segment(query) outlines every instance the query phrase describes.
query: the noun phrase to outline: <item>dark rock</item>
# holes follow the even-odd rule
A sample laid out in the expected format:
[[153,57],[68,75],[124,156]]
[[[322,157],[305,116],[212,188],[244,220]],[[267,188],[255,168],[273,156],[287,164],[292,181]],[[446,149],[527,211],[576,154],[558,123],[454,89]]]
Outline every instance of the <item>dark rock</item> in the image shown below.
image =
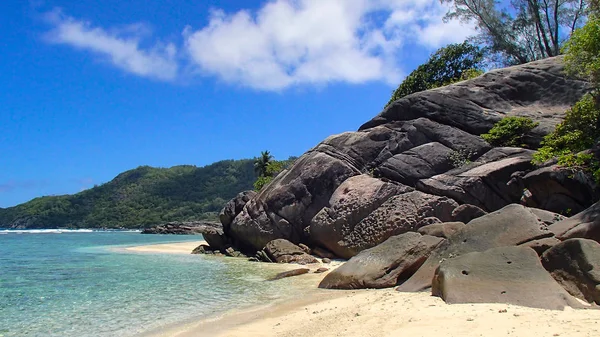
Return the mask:
[[299,247],[288,241],[284,239],[278,239],[271,241],[265,246],[264,251],[269,257],[273,261],[279,263],[288,263],[307,264],[316,263],[319,261],[314,257],[307,254]]
[[427,217],[420,220],[415,227],[417,229],[419,229],[425,226],[427,226],[435,224],[439,224],[443,223],[441,220],[435,217]]
[[202,244],[201,244],[192,251],[191,254],[205,254],[209,249],[210,251],[210,247],[206,245]]
[[361,252],[350,260],[327,275],[319,284],[320,288],[348,289],[371,288],[381,288],[392,287],[411,276],[427,258],[432,250],[441,242],[441,238],[429,236],[423,236],[417,233],[411,232],[391,237],[379,245]]
[[565,76],[562,58],[556,57],[533,62],[519,66],[494,70],[474,79],[445,87],[409,95],[391,104],[376,117],[362,126],[360,131],[397,121],[405,121],[423,117],[441,124],[455,127],[474,135],[479,135],[491,129],[495,123],[507,114],[529,117],[542,123],[532,131],[528,143],[534,146],[538,144],[544,134],[551,132],[561,120],[566,110],[581,98],[591,88],[588,83]]
[[572,214],[580,212],[592,205],[593,201],[600,199],[600,193],[592,177],[580,171],[576,171],[570,168],[564,167],[557,165],[541,168],[527,174],[524,178],[525,187],[531,192],[531,197],[527,199],[527,206],[536,207],[558,213],[565,214],[569,210]]
[[429,225],[422,227],[418,229],[418,233],[425,235],[435,236],[436,237],[447,238],[456,232],[460,230],[465,227],[465,224],[461,222],[445,222],[447,223],[442,223]]
[[390,237],[411,231],[415,231],[422,220],[429,217],[435,217],[449,222],[452,210],[458,205],[451,199],[430,195],[410,189],[406,186],[389,183],[364,175],[359,175],[348,179],[336,190],[330,199],[328,207],[324,208],[313,218],[310,228],[312,239],[342,258],[350,258],[365,249],[373,247]]
[[314,273],[321,273],[325,272],[329,270],[329,268],[321,267],[317,269]]
[[567,218],[562,215],[549,211],[541,209],[533,208],[529,208],[531,212],[532,212],[543,222],[547,225],[550,225],[555,223],[566,219]]
[[458,206],[452,213],[453,221],[458,222],[467,223],[472,220],[487,214],[487,212],[476,206],[468,204]]
[[278,280],[284,278],[301,275],[304,274],[308,273],[310,270],[307,268],[298,268],[300,269],[296,269],[279,273],[269,280],[270,281]]
[[561,285],[572,295],[591,303],[600,304],[600,244],[595,241],[587,239],[568,239],[545,252],[542,257],[542,264]]
[[234,254],[235,256],[235,250],[231,247],[227,247],[229,248],[226,248],[224,252],[223,252],[226,256],[235,257]]
[[335,259],[336,257],[337,256],[326,249],[319,247],[315,247],[312,249],[312,253],[317,256],[322,258]]
[[[494,211],[508,204],[519,202],[523,194],[525,173],[532,170],[531,151],[518,148],[492,148],[479,137],[505,116],[528,116],[541,124],[526,135],[526,141],[532,148],[562,120],[565,111],[591,89],[589,83],[565,76],[562,58],[558,57],[490,72],[478,78],[435,89],[409,95],[395,102],[357,131],[331,136],[306,153],[247,203],[224,232],[231,237],[235,247],[249,254],[261,249],[271,240],[282,238],[296,244],[301,242],[328,249],[341,257],[350,257],[395,235],[414,230],[423,217],[436,217],[445,222],[456,220],[434,213],[450,211],[459,204],[471,204],[488,211]],[[345,192],[338,189],[348,178],[369,173],[381,183],[370,182],[363,187],[372,197],[366,198],[355,197],[354,202],[344,202],[332,194],[341,195]],[[385,193],[392,186],[400,191],[389,195]],[[382,186],[383,191],[369,190],[368,186]],[[420,208],[431,209],[433,214],[425,214]],[[414,200],[419,202],[417,207],[409,206]]]
[[256,258],[260,261],[266,262],[269,263],[273,263],[276,262],[272,260],[268,255],[268,254],[261,250],[256,253]]
[[551,232],[545,229],[545,225],[526,207],[516,204],[511,204],[501,209],[470,221],[465,227],[454,234],[436,248],[418,271],[408,280],[399,287],[398,291],[420,291],[430,287],[433,275],[440,262],[447,259],[472,252],[481,252],[493,248],[505,246],[516,246],[527,242],[552,236]]
[[202,234],[208,230],[219,230],[223,227],[218,223],[203,221],[192,221],[190,222],[170,222],[149,228],[143,229],[141,233],[144,234],[164,234],[187,235],[195,235]]
[[571,238],[582,238],[591,239],[600,242],[600,202],[598,202],[587,209],[567,219],[555,223],[549,226],[549,228],[559,239],[564,240]]
[[207,227],[200,232],[205,240],[211,248],[213,250],[218,250],[224,253],[226,249],[230,246],[229,238],[225,236],[223,230],[220,228],[211,227]]
[[298,244],[298,248],[299,246],[305,253],[310,255],[312,252],[311,248],[306,245],[302,243]]
[[331,260],[328,258],[322,258],[321,262],[325,264],[327,264],[331,263]]
[[540,256],[547,250],[560,243],[561,241],[554,237],[548,237],[546,238],[540,239],[527,242],[520,245],[519,246],[527,247],[531,248],[536,251],[536,253]]
[[226,204],[219,214],[219,219],[223,227],[224,232],[229,235],[229,229],[232,222],[235,217],[242,211],[245,204],[257,194],[255,191],[245,191],[238,194]]
[[523,189],[522,185],[509,183],[514,172],[528,170],[533,167],[531,163],[533,151],[517,148],[495,148],[490,151],[472,163],[448,172],[425,179],[420,180],[416,185],[418,189],[427,193],[446,196],[455,200],[462,204],[470,204],[492,212],[511,203],[520,202]]
[[484,252],[473,252],[443,261],[436,271],[433,279],[432,294],[440,297],[447,303],[505,303],[537,308],[560,310],[567,306],[582,307],[579,303],[566,292],[543,268],[535,251],[525,247],[501,247],[491,249]]
[[292,242],[300,242],[304,235],[304,229],[309,225],[312,218],[318,211],[326,205],[329,198],[335,189],[345,180],[349,177],[360,173],[357,169],[345,161],[337,158],[339,156],[326,151],[312,150],[296,160],[295,164],[287,171],[281,173],[254,198],[245,205],[243,211],[237,215],[231,225],[231,236],[238,241],[237,246],[245,250],[258,250],[274,239],[285,238]]

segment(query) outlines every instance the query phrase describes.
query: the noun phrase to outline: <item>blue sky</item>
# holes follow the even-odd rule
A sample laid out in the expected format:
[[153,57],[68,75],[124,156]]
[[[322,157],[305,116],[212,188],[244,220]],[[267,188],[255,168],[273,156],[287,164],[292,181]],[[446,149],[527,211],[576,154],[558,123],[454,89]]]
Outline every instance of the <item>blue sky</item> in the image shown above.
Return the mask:
[[4,0],[0,6],[0,140],[0,207],[9,207],[38,196],[74,193],[110,180],[120,172],[142,165],[165,167],[183,164],[206,165],[219,160],[251,158],[268,149],[278,159],[300,155],[331,134],[354,130],[378,113],[402,78],[426,59],[433,50],[452,42],[460,42],[474,31],[456,22],[442,23],[444,8],[435,0],[284,0],[262,1],[123,0],[38,1]]

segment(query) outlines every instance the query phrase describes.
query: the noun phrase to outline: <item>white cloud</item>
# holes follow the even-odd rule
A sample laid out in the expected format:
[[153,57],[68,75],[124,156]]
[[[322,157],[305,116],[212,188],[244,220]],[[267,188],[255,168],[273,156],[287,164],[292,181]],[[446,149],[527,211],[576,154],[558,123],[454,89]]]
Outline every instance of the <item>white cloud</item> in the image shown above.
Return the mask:
[[149,34],[143,26],[130,26],[127,31],[123,29],[111,31],[55,13],[53,21],[54,27],[50,33],[51,41],[70,45],[102,55],[117,67],[138,75],[171,81],[182,75],[180,69],[192,70],[193,74],[216,77],[225,82],[261,90],[275,91],[298,85],[323,85],[333,82],[358,83],[381,81],[396,85],[404,73],[399,56],[414,51],[432,51],[448,43],[461,42],[475,30],[457,22],[443,23],[442,19],[447,9],[436,0],[269,0],[257,11],[241,10],[230,14],[215,8],[209,15],[209,25],[197,29],[187,26],[183,32],[184,44],[178,49],[172,44],[156,44],[151,48],[140,48],[140,40]]
[[143,36],[149,35],[149,30],[144,25],[136,24],[109,31],[99,27],[94,27],[88,22],[76,20],[62,14],[58,9],[46,15],[47,19],[54,27],[46,36],[49,43],[64,44],[92,52],[103,57],[117,67],[134,74],[145,77],[154,78],[161,80],[172,80],[177,77],[178,67],[176,59],[177,49],[173,44],[165,44],[157,43],[149,48],[140,48],[140,42]]
[[211,14],[208,26],[195,31],[189,26],[184,33],[186,49],[192,61],[202,73],[216,76],[226,81],[264,90],[279,90],[293,85],[320,84],[331,82],[363,83],[369,81],[384,81],[396,84],[403,73],[396,56],[405,45],[418,45],[430,49],[454,42],[459,42],[472,33],[473,29],[453,22],[451,31],[441,20],[447,10],[436,0],[406,0],[400,1],[364,0],[275,0],[267,3],[255,13],[244,10],[229,14],[217,9]]

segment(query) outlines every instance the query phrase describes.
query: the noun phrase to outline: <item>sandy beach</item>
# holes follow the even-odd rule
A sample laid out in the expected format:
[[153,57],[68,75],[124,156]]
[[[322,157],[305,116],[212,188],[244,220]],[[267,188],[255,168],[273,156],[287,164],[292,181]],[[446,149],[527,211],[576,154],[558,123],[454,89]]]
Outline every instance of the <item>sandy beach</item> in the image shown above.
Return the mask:
[[[577,310],[569,308],[559,311],[536,309],[504,304],[446,304],[439,298],[431,296],[429,292],[417,293],[400,293],[393,289],[365,290],[323,290],[316,287],[325,274],[310,273],[294,277],[296,281],[306,285],[306,289],[293,298],[282,299],[249,309],[234,310],[218,316],[180,324],[142,335],[151,337],[240,336],[320,336],[401,336],[422,337],[457,336],[536,336],[597,336],[600,332],[600,310]],[[187,242],[127,248],[136,252],[188,253],[200,243]],[[321,265],[312,265],[311,271]]]
[[201,244],[206,244],[206,241],[200,240],[199,241],[181,242],[176,243],[160,244],[149,245],[129,247],[123,248],[123,250],[131,252],[148,253],[154,253],[177,254],[189,254],[197,247]]

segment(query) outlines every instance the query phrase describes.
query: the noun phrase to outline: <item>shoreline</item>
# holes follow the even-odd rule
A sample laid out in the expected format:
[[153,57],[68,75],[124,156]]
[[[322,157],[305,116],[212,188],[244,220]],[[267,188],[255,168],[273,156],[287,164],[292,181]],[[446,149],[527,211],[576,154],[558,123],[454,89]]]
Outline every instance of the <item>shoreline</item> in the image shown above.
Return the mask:
[[138,246],[134,246],[119,248],[114,248],[114,250],[121,251],[140,253],[149,253],[172,254],[190,254],[197,247],[202,244],[207,244],[205,240],[199,240],[197,241],[192,241],[178,242],[158,244],[142,245]]
[[[484,336],[488,337],[507,336],[578,336],[593,337],[600,331],[600,310],[587,310],[566,308],[562,311],[543,310],[506,304],[447,304],[440,298],[431,296],[430,292],[412,293],[401,293],[392,289],[330,290],[319,289],[318,284],[327,273],[315,274],[311,272],[322,265],[305,266],[311,269],[310,273],[289,278],[299,293],[275,299],[263,304],[231,310],[209,316],[197,317],[144,332],[136,337],[184,337],[207,336],[233,337],[238,336],[393,336],[405,335],[413,337],[466,336]],[[179,245],[182,249],[186,243],[165,244],[129,247],[130,252],[173,253],[174,249],[169,245]],[[275,269],[286,270],[305,267],[293,264],[271,264]],[[340,264],[323,265],[333,270]]]

